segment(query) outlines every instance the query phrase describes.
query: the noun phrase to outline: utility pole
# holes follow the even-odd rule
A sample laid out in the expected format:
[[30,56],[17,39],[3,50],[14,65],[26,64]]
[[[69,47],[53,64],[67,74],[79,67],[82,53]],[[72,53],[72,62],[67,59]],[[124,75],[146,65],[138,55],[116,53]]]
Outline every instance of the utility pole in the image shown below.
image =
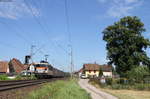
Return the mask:
[[68,5],[67,0],[63,0],[65,1],[65,11],[66,21],[67,27],[67,31],[69,35],[68,38],[69,36],[69,45],[70,49],[69,53],[70,59],[70,70],[71,78],[73,78],[74,65],[73,62],[73,51],[71,37],[71,33],[70,28],[69,17],[68,8],[67,3]]
[[33,58],[34,52],[33,54],[34,49],[36,46],[35,45],[31,45],[30,55],[32,63],[33,62]]
[[73,58],[73,49],[71,45],[70,46],[70,66],[71,78],[73,78],[74,67]]

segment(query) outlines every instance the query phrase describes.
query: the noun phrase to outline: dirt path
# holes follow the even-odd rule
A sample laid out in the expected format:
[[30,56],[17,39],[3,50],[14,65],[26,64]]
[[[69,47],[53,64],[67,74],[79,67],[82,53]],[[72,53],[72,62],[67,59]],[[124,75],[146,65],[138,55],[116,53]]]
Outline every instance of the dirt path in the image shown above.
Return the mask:
[[119,99],[107,93],[103,92],[100,90],[96,88],[88,83],[88,79],[80,79],[79,82],[78,82],[81,87],[82,88],[86,90],[87,92],[91,94],[92,99]]

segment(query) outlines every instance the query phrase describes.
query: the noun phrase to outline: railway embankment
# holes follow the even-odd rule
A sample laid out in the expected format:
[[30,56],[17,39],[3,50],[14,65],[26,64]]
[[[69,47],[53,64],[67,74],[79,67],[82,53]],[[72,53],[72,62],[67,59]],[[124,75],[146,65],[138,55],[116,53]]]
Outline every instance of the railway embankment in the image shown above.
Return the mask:
[[54,83],[48,83],[43,86],[38,90],[32,92],[24,99],[91,99],[90,95],[83,89],[81,89],[77,82],[78,82],[77,79],[69,79],[67,80],[59,80]]
[[65,80],[68,78],[52,78],[50,79],[46,79],[30,80],[12,80],[0,81],[0,99],[24,99],[27,95],[31,93],[32,91],[41,89],[44,85],[45,86],[46,83],[51,83],[56,81],[57,80]]

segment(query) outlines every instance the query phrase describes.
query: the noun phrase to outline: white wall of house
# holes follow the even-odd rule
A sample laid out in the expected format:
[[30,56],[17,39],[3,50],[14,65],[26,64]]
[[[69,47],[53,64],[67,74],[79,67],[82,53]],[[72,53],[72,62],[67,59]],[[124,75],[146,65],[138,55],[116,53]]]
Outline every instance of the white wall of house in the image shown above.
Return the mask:
[[7,72],[5,73],[9,73],[10,72],[9,68],[7,68]]
[[103,72],[104,77],[105,76],[112,77],[112,72]]
[[82,73],[83,72],[79,72],[79,77],[81,77]]
[[85,71],[86,78],[87,77],[96,75],[94,76],[98,77],[99,75],[99,71],[97,71],[93,72],[95,71],[88,72],[90,71]]
[[34,72],[35,71],[35,67],[32,65],[30,65],[29,70],[30,72]]

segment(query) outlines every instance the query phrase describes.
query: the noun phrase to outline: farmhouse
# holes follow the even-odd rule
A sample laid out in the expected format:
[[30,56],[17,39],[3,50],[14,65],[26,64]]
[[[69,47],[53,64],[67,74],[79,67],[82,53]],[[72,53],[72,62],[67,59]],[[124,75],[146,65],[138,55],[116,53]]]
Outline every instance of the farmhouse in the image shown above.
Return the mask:
[[[100,72],[102,72],[103,76],[108,77],[112,77],[112,66],[106,65],[101,65],[94,63],[96,64],[84,64],[82,69],[82,74],[85,74],[86,77],[93,77],[91,78],[95,77],[99,77]],[[80,74],[81,72],[81,71],[79,72]]]
[[108,77],[112,77],[112,66],[108,65],[101,65],[100,67],[103,73],[103,76]]
[[9,64],[9,68],[11,73],[17,73],[18,74],[22,72],[20,71],[23,71],[25,69],[23,64],[18,60],[14,58],[11,60],[10,60]]
[[99,76],[100,66],[101,65],[95,64],[84,64],[83,67],[83,72],[85,73],[86,77],[98,77]]

